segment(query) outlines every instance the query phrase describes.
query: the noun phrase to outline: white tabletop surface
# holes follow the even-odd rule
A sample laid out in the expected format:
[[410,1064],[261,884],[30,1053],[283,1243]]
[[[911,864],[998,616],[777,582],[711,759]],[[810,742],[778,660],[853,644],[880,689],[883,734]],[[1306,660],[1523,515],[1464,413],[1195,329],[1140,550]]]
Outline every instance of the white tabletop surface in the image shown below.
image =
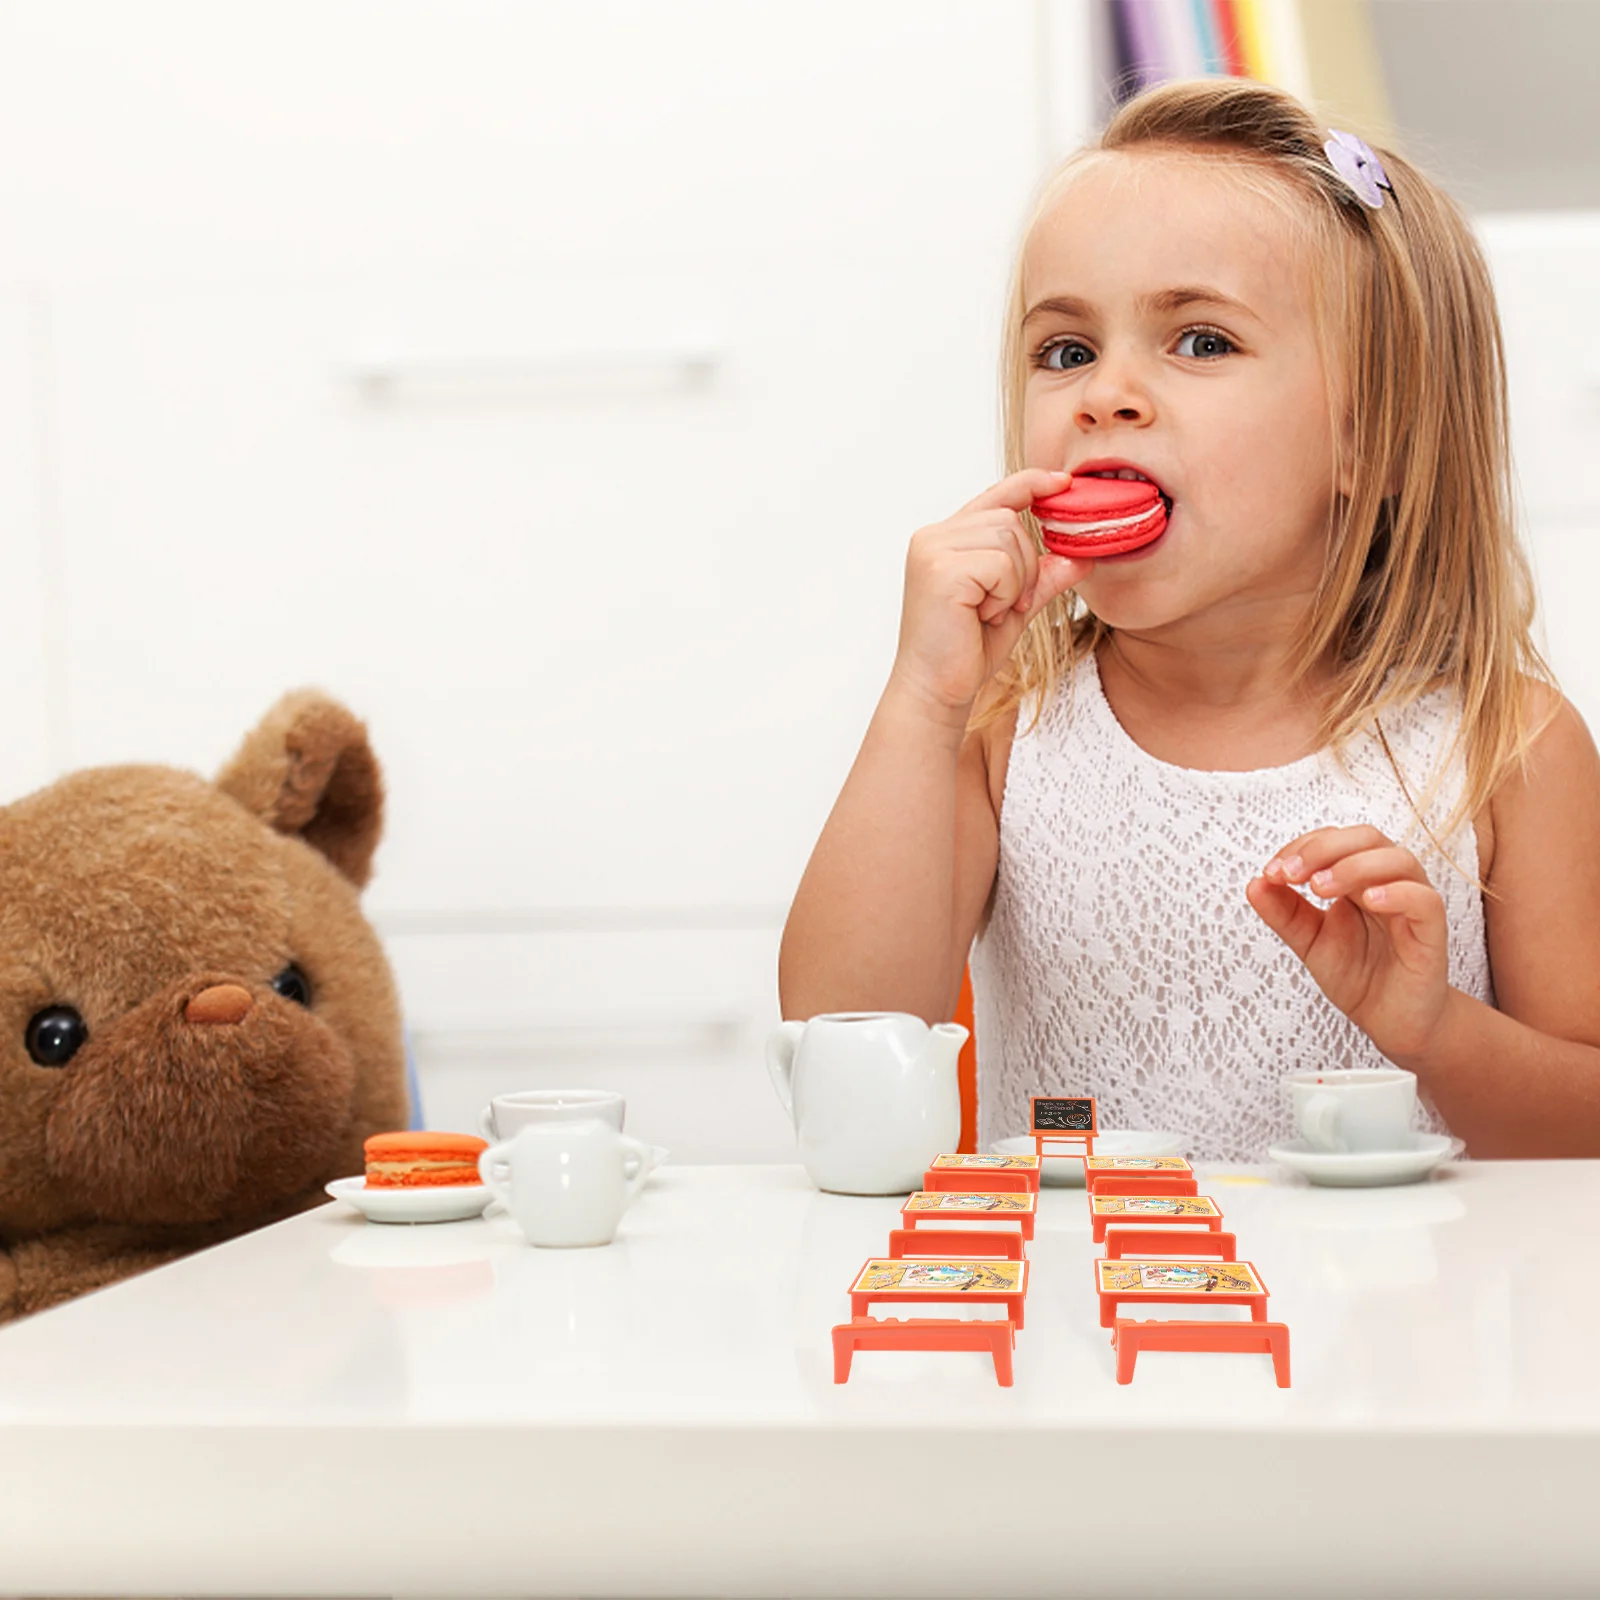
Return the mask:
[[1600,1162],[1459,1163],[1420,1185],[1378,1190],[1315,1190],[1275,1169],[1199,1169],[1293,1336],[1293,1387],[1277,1389],[1267,1356],[1142,1353],[1132,1385],[1119,1387],[1092,1285],[1093,1244],[1082,1190],[1044,1190],[1014,1388],[999,1388],[986,1355],[858,1354],[850,1383],[833,1384],[829,1328],[848,1318],[847,1288],[866,1257],[883,1254],[901,1202],[817,1194],[797,1167],[663,1167],[604,1250],[533,1250],[505,1217],[421,1227],[377,1226],[334,1204],[0,1331],[0,1594],[626,1595],[1430,1594],[1523,1596],[1600,1588],[1592,1508],[1600,1471],[1600,1269],[1595,1237]]

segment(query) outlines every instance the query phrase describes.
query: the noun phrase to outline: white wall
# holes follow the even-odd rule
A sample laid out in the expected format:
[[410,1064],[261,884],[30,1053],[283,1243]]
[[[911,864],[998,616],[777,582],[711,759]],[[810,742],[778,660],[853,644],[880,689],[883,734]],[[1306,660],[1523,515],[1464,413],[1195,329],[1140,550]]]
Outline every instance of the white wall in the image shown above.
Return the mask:
[[18,792],[69,766],[138,757],[212,768],[285,687],[319,682],[366,716],[392,784],[390,825],[370,903],[399,971],[435,1124],[465,1127],[488,1090],[567,1080],[625,1087],[633,1126],[684,1156],[784,1156],[793,1145],[761,1066],[761,1039],[776,1017],[775,946],[785,906],[890,662],[905,538],[995,475],[995,333],[1012,237],[1045,157],[1079,138],[1088,117],[1087,5],[590,3],[513,0],[54,0],[0,10],[0,504],[14,628],[0,637],[12,693],[0,729],[0,793]]

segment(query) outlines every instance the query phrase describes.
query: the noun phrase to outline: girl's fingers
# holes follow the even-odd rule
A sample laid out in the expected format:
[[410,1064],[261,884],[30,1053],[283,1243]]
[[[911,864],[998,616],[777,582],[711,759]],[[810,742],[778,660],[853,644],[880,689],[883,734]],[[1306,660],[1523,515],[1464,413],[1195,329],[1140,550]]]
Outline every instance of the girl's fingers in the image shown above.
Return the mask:
[[1306,887],[1321,898],[1330,899],[1342,896],[1356,898],[1371,886],[1406,879],[1424,885],[1429,884],[1426,875],[1414,854],[1398,846],[1388,845],[1381,848],[1363,850],[1336,860],[1332,865],[1312,871],[1304,880]]
[[1038,554],[1022,528],[1017,513],[1009,510],[991,510],[954,531],[953,542],[948,548],[965,552],[999,551],[1011,562],[1016,579],[1016,586],[1005,606],[993,611],[986,600],[980,610],[983,621],[990,621],[1014,605],[1018,597],[1032,589],[1037,578]]
[[1405,965],[1420,968],[1448,953],[1448,928],[1442,898],[1432,888],[1407,878],[1367,886],[1358,897],[1362,909],[1383,920],[1398,957]]
[[1292,889],[1258,876],[1247,885],[1246,895],[1256,913],[1302,961],[1306,959],[1322,927],[1326,913]]
[[993,485],[961,509],[967,512],[1005,507],[1018,511],[1027,509],[1034,500],[1062,492],[1071,484],[1071,473],[1039,468],[1029,468],[1012,474]]
[[1048,552],[1039,557],[1036,582],[1033,587],[1022,595],[1016,603],[1016,609],[1022,613],[1024,621],[1030,621],[1044,606],[1084,580],[1093,569],[1094,561],[1066,557]]
[[980,620],[988,623],[1004,615],[1011,609],[1021,590],[1015,565],[1010,555],[1000,549],[970,553],[964,558],[963,575],[970,587],[968,602],[974,605]]
[[1393,843],[1375,827],[1361,825],[1347,828],[1321,828],[1302,835],[1282,846],[1263,870],[1263,876],[1275,883],[1303,883],[1313,874],[1356,852],[1389,846]]

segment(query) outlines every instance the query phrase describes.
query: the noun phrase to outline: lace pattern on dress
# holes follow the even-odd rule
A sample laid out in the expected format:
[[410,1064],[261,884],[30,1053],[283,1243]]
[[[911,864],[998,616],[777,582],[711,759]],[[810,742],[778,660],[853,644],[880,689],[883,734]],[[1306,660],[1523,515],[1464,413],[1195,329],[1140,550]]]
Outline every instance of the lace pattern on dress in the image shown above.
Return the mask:
[[[1094,1094],[1101,1127],[1181,1132],[1195,1160],[1260,1161],[1269,1145],[1294,1136],[1281,1077],[1293,1070],[1387,1065],[1372,1041],[1326,999],[1302,964],[1255,915],[1244,887],[1284,842],[1317,826],[1371,824],[1416,853],[1446,905],[1451,985],[1493,1004],[1481,893],[1427,840],[1376,733],[1356,737],[1340,762],[1326,750],[1279,768],[1218,773],[1172,766],[1143,751],[1114,718],[1092,656],[1082,661],[1030,730],[1025,707],[1011,753],[1001,816],[999,862],[991,910],[972,953],[978,1052],[980,1145],[1027,1130],[1029,1095],[1046,1091]],[[1384,736],[1413,796],[1419,798],[1458,725],[1454,696],[1439,689],[1383,720]],[[1463,790],[1464,770],[1459,753],[1446,768],[1426,808],[1435,836]],[[1476,873],[1476,835],[1469,817],[1443,845],[1451,858]],[[1423,1126],[1446,1131],[1432,1107],[1423,1106]]]

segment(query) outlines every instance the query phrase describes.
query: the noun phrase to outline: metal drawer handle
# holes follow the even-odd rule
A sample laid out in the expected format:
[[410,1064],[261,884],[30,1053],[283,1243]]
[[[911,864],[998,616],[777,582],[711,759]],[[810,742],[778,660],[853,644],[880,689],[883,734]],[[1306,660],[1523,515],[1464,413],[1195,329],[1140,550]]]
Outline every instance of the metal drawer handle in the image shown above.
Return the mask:
[[380,402],[416,398],[504,398],[520,395],[612,394],[697,389],[708,386],[725,360],[725,348],[712,340],[653,345],[634,344],[498,356],[453,356],[374,352],[355,358],[340,374],[365,400]]

